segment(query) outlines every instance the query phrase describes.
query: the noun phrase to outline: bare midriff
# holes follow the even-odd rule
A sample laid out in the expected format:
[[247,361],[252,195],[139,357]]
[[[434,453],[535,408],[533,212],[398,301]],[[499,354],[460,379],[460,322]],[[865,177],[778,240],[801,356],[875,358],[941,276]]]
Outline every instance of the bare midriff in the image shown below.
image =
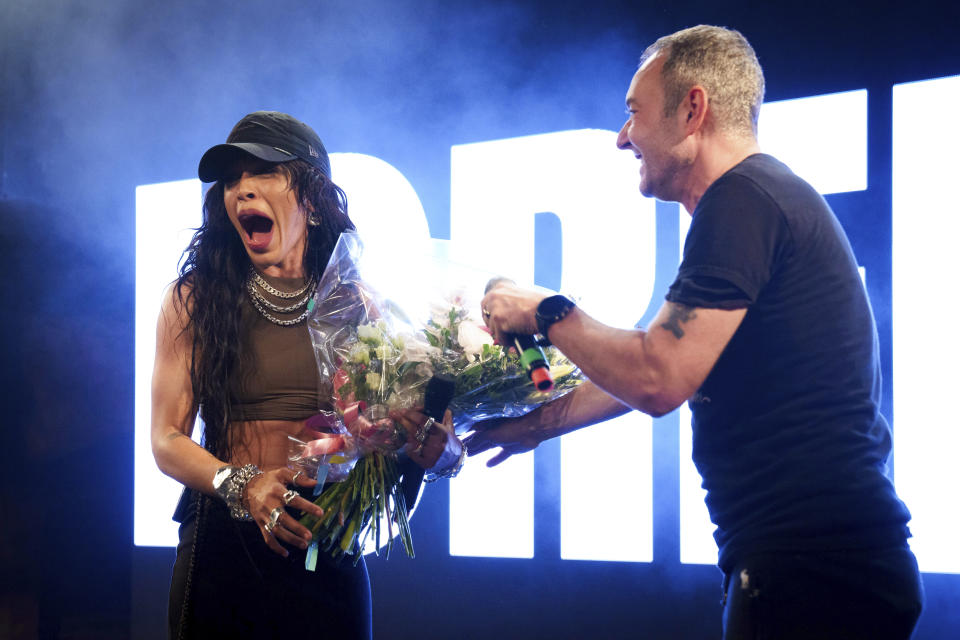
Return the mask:
[[288,435],[303,440],[306,436],[305,420],[258,420],[232,423],[230,429],[243,435],[233,444],[233,455],[230,463],[236,465],[251,463],[266,471],[286,466],[290,451]]

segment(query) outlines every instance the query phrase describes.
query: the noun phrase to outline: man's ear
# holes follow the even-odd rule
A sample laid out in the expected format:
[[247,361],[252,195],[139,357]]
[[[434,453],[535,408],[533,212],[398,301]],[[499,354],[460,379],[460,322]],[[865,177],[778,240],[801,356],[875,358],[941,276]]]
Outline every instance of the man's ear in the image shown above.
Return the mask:
[[694,85],[690,89],[681,105],[685,118],[686,134],[691,134],[702,128],[705,120],[708,108],[708,96],[706,91],[701,85]]

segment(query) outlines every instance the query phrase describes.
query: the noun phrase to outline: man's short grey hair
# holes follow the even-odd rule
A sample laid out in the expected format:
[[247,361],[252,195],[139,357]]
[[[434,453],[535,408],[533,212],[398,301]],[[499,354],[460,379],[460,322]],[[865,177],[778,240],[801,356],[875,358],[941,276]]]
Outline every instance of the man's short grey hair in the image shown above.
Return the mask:
[[730,133],[756,136],[758,117],[764,94],[764,82],[763,73],[753,48],[738,31],[716,26],[698,25],[661,38],[645,49],[640,61],[641,66],[650,58],[659,53],[663,54],[665,61],[661,71],[665,97],[665,116],[672,116],[693,85],[702,85],[706,90],[718,129]]

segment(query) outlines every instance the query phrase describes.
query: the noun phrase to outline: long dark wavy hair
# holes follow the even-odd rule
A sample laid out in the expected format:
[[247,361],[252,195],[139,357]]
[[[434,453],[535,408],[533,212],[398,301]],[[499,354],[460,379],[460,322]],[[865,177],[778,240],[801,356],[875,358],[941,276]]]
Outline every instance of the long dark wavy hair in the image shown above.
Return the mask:
[[[204,447],[218,458],[229,460],[239,434],[231,433],[230,423],[243,417],[231,415],[231,385],[246,362],[242,356],[241,311],[250,264],[243,243],[228,217],[224,203],[224,184],[219,180],[209,188],[204,199],[202,222],[184,253],[174,291],[188,314],[186,330],[192,337],[191,379],[194,411],[199,411],[204,423]],[[324,174],[304,161],[298,159],[277,165],[278,170],[286,175],[300,205],[310,215],[303,263],[306,281],[319,280],[341,233],[355,228],[347,213],[347,198],[343,191]]]

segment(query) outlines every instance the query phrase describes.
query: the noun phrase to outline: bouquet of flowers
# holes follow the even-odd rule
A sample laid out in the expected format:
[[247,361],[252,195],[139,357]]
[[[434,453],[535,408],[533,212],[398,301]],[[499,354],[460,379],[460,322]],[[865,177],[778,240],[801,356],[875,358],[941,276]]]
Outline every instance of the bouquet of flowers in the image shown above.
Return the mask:
[[486,328],[473,314],[472,309],[479,309],[479,299],[469,306],[462,295],[448,298],[444,304],[435,306],[435,312],[424,330],[430,344],[441,351],[442,356],[433,362],[437,370],[453,377],[456,382],[454,395],[450,402],[456,434],[468,432],[474,423],[487,419],[519,417],[546,403],[561,397],[581,384],[584,379],[579,369],[553,346],[541,346],[542,351],[553,380],[552,389],[541,391],[533,382],[517,355],[512,349],[494,343]]
[[[406,443],[406,433],[390,416],[391,411],[422,406],[424,392],[433,375],[431,362],[438,351],[429,345],[422,333],[414,329],[399,306],[380,295],[363,277],[362,245],[355,234],[343,234],[319,283],[307,324],[322,379],[334,404],[334,411],[316,416],[306,428],[317,438],[308,442],[294,442],[290,463],[311,473],[321,485],[325,479],[331,482],[314,501],[326,512],[322,518],[304,514],[300,523],[310,529],[320,547],[338,557],[350,553],[358,560],[369,537],[379,550],[381,534],[386,530],[388,555],[396,532],[409,556],[414,555],[409,527],[407,499],[403,492],[397,451]],[[340,451],[331,452],[330,439],[339,438]]]
[[[406,443],[406,432],[390,418],[391,411],[424,407],[426,391],[435,389],[439,381],[455,380],[450,393],[439,402],[453,411],[456,432],[465,432],[479,419],[519,416],[575,388],[584,378],[555,348],[545,350],[556,383],[550,392],[538,392],[515,356],[496,344],[472,314],[465,295],[447,296],[438,304],[428,299],[445,288],[437,283],[423,284],[432,276],[456,277],[467,272],[448,261],[423,265],[411,275],[415,258],[405,262],[407,270],[394,269],[389,276],[380,275],[363,256],[362,244],[355,233],[343,233],[313,297],[308,325],[321,379],[334,403],[334,411],[314,417],[306,427],[316,437],[308,442],[294,441],[289,462],[330,483],[314,501],[326,512],[322,518],[305,514],[300,522],[311,531],[318,546],[338,557],[350,553],[358,560],[368,539],[379,549],[381,535],[386,532],[388,555],[396,532],[409,556],[414,555],[408,520],[408,500],[403,491],[398,451]],[[382,291],[399,289],[413,281],[418,284],[416,297],[403,305],[382,295]],[[408,310],[424,309],[419,321],[412,320]],[[444,407],[425,410],[439,420]]]

